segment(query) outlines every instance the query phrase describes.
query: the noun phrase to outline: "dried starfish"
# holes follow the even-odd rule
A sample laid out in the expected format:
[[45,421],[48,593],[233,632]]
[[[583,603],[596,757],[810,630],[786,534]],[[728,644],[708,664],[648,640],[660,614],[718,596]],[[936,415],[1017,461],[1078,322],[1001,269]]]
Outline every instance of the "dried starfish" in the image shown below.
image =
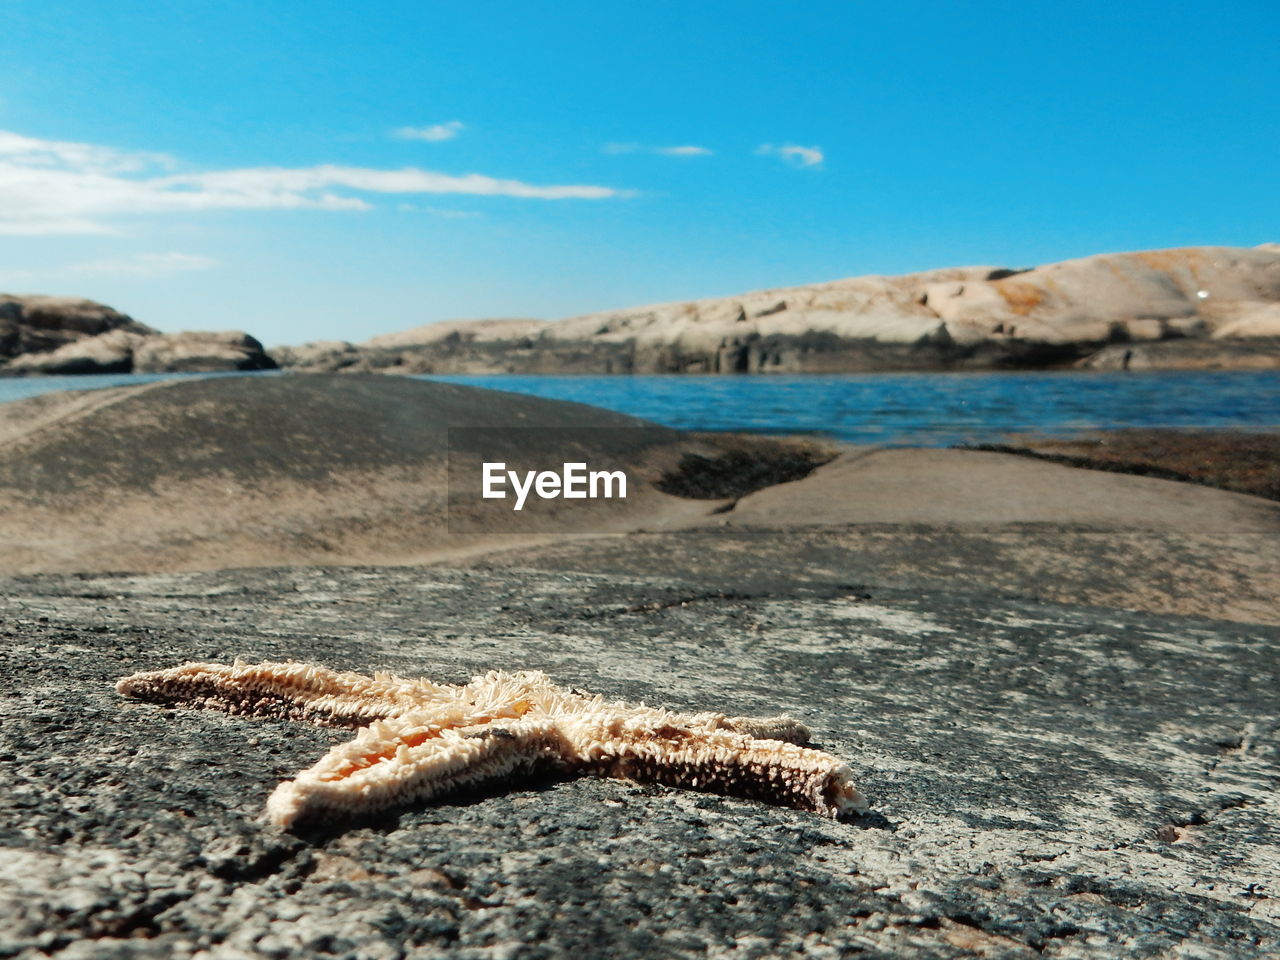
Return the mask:
[[480,784],[547,770],[663,783],[761,799],[837,817],[868,808],[852,781],[850,768],[833,756],[806,746],[810,731],[794,719],[729,717],[713,713],[686,714],[617,702],[558,687],[542,672],[493,672],[461,685],[442,685],[377,673],[370,677],[298,662],[246,664],[238,660],[231,666],[197,663],[124,677],[115,688],[122,695],[168,705],[216,709],[240,716],[305,720],[322,725],[363,727],[352,741],[334,747],[315,766],[277,787],[266,804],[267,817],[282,828],[405,804]]

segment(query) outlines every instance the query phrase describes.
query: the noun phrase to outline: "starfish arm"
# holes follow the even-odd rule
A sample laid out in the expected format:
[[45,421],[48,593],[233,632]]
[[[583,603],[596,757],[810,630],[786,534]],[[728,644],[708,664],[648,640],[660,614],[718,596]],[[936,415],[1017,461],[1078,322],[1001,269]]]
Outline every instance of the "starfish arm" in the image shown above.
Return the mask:
[[120,680],[115,687],[121,695],[165,705],[212,709],[247,717],[305,720],[322,725],[355,727],[422,708],[425,702],[455,700],[464,688],[443,686],[379,673],[369,677],[353,673],[341,673],[320,666],[296,662],[247,664],[238,661],[231,666],[193,662],[169,669],[136,673]]
[[[359,732],[354,740],[335,747],[310,769],[277,787],[266,804],[267,819],[284,829],[405,805],[493,782],[498,782],[544,770],[569,768],[555,722],[546,716],[514,721],[481,716],[471,725],[443,725],[425,720],[421,715],[409,715],[392,720],[376,722]],[[463,718],[450,718],[450,724]]]
[[824,752],[775,739],[758,739],[728,730],[704,730],[681,725],[679,715],[670,715],[670,722],[655,722],[651,719],[575,718],[560,724],[560,730],[571,745],[579,766],[599,775],[666,784],[755,799],[811,811],[835,818],[867,810],[868,802],[853,783],[852,770],[838,758]]
[[725,717],[717,715],[710,729],[722,729],[741,734],[752,739],[780,741],[803,746],[811,741],[811,733],[806,725],[788,716],[779,716],[763,718],[749,717]]
[[[473,678],[467,689],[476,700],[486,699],[500,701],[525,700],[537,709],[550,713],[587,713],[600,710],[609,710],[658,719],[672,718],[673,714],[663,709],[606,701],[600,696],[566,690],[558,686],[545,674],[535,671],[512,673],[494,671],[486,675]],[[804,724],[788,716],[758,717],[728,717],[721,713],[702,712],[690,715],[678,714],[680,723],[694,729],[727,730],[743,734],[754,739],[777,740],[802,745],[810,741],[811,733]]]

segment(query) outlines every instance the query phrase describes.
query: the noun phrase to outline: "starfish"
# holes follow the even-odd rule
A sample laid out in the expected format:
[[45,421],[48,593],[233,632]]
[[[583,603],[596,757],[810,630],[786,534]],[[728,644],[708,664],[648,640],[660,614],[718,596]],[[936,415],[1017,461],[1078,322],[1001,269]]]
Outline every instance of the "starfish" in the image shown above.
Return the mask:
[[232,666],[198,662],[124,677],[115,687],[121,695],[167,705],[215,709],[239,716],[303,720],[320,725],[361,728],[353,740],[334,747],[316,765],[276,787],[266,805],[266,818],[284,829],[426,800],[488,782],[509,780],[541,771],[583,773],[692,788],[764,800],[837,817],[867,810],[868,803],[853,784],[851,769],[834,756],[808,747],[809,729],[790,717],[752,718],[709,713],[685,714],[619,702],[556,686],[543,672],[491,672],[464,685],[444,685],[382,673],[366,676],[299,662],[246,664],[238,659]]

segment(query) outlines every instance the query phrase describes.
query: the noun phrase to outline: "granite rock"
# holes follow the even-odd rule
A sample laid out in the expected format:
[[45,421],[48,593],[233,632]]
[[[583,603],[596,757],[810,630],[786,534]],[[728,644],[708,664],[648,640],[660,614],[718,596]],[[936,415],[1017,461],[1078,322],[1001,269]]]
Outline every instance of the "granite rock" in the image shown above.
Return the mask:
[[147,339],[146,335],[123,329],[117,329],[108,332],[71,341],[52,350],[20,354],[1,369],[7,374],[44,374],[49,375],[107,373],[128,373],[134,368],[134,354],[139,345]]
[[[942,269],[900,276],[869,276],[740,295],[593,313],[549,323],[533,321],[462,321],[376,337],[357,348],[357,358],[343,360],[348,369],[436,373],[742,373],[1067,367],[1115,344],[1143,344],[1182,340],[1189,343],[1180,365],[1193,365],[1200,350],[1211,367],[1239,358],[1239,365],[1252,366],[1251,347],[1262,337],[1276,337],[1280,299],[1280,251],[1266,243],[1256,248],[1202,247],[1097,255],[1028,269],[985,266]],[[305,351],[280,361],[301,368],[334,369],[323,357],[312,362]],[[1232,342],[1228,351],[1217,344],[1218,339]]]
[[106,305],[89,300],[66,297],[0,294],[0,360],[32,353],[48,352],[83,339],[114,331],[121,331],[144,335],[157,332]]
[[[0,592],[0,805],[0,955],[20,957],[232,957],[545,958],[576,953],[596,957],[1267,957],[1280,949],[1279,707],[1275,628],[951,590],[921,594],[795,568],[752,577],[728,564],[688,577],[529,569],[277,569],[170,575],[37,576],[5,581]],[[732,713],[788,712],[806,721],[821,746],[848,759],[873,803],[872,814],[843,824],[756,802],[610,780],[526,781],[295,835],[266,826],[259,815],[269,790],[350,733],[124,702],[112,690],[120,674],[189,660],[230,658],[300,659],[456,681],[494,667],[532,667],[609,696]]]
[[193,331],[145,337],[135,347],[133,359],[133,373],[226,371],[274,369],[277,365],[264,351],[261,344],[254,338],[240,331],[206,332]]
[[0,295],[0,374],[15,375],[116,373],[197,372],[273,369],[277,366],[255,338],[241,332],[190,332],[163,334],[95,301],[68,298]]

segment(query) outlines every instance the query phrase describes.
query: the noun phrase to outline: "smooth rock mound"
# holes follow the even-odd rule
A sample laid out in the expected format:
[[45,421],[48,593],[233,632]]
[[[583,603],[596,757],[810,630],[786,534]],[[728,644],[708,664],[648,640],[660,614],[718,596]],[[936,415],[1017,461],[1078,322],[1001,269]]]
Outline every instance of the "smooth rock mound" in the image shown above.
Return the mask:
[[717,520],[722,525],[789,529],[809,525],[940,525],[959,529],[1042,526],[1065,527],[1102,532],[1140,531],[1215,535],[1248,534],[1280,536],[1280,504],[1258,497],[1163,479],[1079,469],[1049,462],[987,451],[942,449],[884,449],[846,453],[797,481],[761,489],[741,498],[733,510]]
[[[715,510],[715,489],[694,500],[662,492],[656,484],[685,457],[713,457],[720,441],[704,439],[609,411],[515,394],[392,377],[285,376],[162,381],[137,387],[48,395],[0,406],[0,538],[6,545],[0,568],[7,571],[208,569],[232,566],[417,562],[517,534],[603,532],[682,523]],[[564,460],[627,470],[632,482],[625,499],[533,501],[517,516],[510,500],[479,502],[480,460],[492,458],[523,468],[558,469]],[[476,497],[450,502],[450,449],[454,468],[475,479]],[[742,440],[767,460],[779,441]],[[782,472],[791,456],[785,450],[776,456]],[[460,428],[479,428],[488,432],[454,435]],[[754,487],[771,481],[766,470]]]

